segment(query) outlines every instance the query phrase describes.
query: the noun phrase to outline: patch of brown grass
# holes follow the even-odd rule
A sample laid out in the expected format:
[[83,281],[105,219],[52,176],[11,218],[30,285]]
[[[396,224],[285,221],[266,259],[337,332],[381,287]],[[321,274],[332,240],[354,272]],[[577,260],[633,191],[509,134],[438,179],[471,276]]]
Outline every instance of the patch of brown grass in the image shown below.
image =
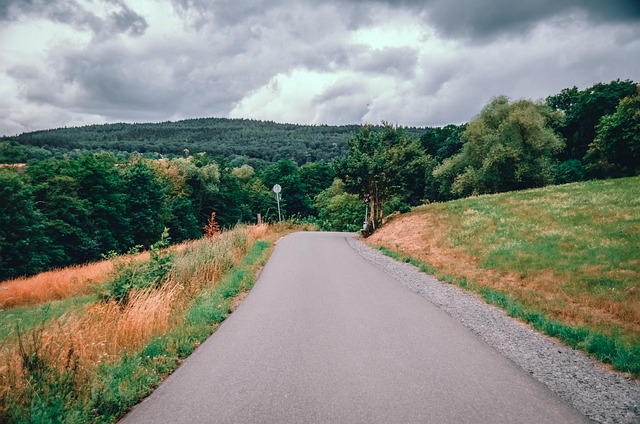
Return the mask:
[[14,279],[0,283],[0,308],[4,309],[17,306],[38,304],[53,300],[59,300],[90,293],[93,285],[102,283],[108,278],[113,267],[111,261],[105,260],[99,262],[49,271],[31,277]]

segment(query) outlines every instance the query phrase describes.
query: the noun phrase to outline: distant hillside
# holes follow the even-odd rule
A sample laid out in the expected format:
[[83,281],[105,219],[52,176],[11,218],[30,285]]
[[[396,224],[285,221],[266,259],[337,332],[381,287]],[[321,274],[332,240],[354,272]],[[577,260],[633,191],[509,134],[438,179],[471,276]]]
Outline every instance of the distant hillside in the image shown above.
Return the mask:
[[[308,125],[284,124],[254,120],[215,118],[202,118],[172,122],[129,124],[119,123],[47,130],[25,133],[17,136],[0,138],[0,161],[7,163],[17,163],[32,159],[41,159],[50,155],[59,156],[73,150],[151,153],[166,155],[183,155],[186,148],[190,153],[205,152],[214,156],[222,156],[241,163],[249,159],[272,162],[285,158],[291,159],[300,164],[322,160],[329,161],[345,154],[348,140],[360,130],[360,125],[331,126],[325,125],[314,126]],[[417,139],[425,130],[418,128],[406,128],[406,132]]]

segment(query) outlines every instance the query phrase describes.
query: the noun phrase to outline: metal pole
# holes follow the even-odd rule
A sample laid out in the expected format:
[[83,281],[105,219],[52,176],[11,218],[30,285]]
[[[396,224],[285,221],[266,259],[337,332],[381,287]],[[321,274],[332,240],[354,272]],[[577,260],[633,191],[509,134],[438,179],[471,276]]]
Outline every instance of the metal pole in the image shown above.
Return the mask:
[[279,221],[280,223],[282,219],[281,218],[280,201],[280,193],[276,193],[276,198],[278,210]]

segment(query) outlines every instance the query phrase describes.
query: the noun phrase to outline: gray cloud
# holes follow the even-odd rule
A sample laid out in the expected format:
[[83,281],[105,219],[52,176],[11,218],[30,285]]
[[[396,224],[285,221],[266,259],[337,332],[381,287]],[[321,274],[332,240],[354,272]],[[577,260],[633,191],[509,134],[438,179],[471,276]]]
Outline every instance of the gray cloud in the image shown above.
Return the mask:
[[[139,0],[135,10],[120,0],[0,0],[0,49],[0,92],[0,134],[89,122],[165,120],[207,116],[231,116],[305,123],[377,123],[383,120],[404,125],[440,125],[469,121],[492,96],[503,94],[516,98],[541,98],[573,85],[584,87],[618,78],[640,79],[640,25],[628,25],[638,19],[638,3],[621,0],[606,2],[569,0],[562,2],[549,0],[509,2],[505,0],[411,0],[391,1],[335,0],[320,3],[258,0],[243,1],[231,0]],[[47,19],[60,25],[45,26],[54,32],[33,40],[33,47],[22,41],[25,55],[15,55],[13,46],[36,20]]]
[[370,49],[354,59],[354,68],[368,73],[376,73],[388,75],[392,74],[400,77],[407,78],[413,77],[418,61],[419,50],[409,47],[388,47],[383,49],[375,50]]
[[408,7],[421,14],[426,22],[438,29],[439,33],[450,38],[466,38],[470,40],[481,41],[508,34],[520,34],[528,32],[541,22],[548,19],[578,13],[584,14],[593,23],[631,23],[640,21],[640,1],[634,0],[499,0],[382,0],[375,1],[364,0],[351,0],[350,3],[358,7],[369,4],[385,4],[391,7]]
[[107,38],[114,33],[126,33],[133,36],[139,36],[143,34],[149,25],[144,18],[126,5],[123,0],[106,0],[118,10],[110,13],[106,18],[101,18],[92,11],[87,9],[75,0],[3,0],[0,4],[0,20],[11,21],[21,19],[25,16],[46,18],[54,22],[65,24],[77,29],[89,30],[101,38]]

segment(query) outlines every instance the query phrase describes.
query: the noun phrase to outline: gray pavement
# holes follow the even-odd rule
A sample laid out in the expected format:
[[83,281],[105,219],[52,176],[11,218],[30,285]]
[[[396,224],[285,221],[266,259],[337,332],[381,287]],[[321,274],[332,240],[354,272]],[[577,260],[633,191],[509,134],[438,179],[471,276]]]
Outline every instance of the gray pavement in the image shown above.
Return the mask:
[[345,241],[351,235],[339,233],[297,233],[281,239],[251,293],[240,306],[202,346],[146,400],[136,407],[122,422],[129,423],[573,423],[589,422],[583,416],[520,368],[494,350],[451,317],[364,260]]

